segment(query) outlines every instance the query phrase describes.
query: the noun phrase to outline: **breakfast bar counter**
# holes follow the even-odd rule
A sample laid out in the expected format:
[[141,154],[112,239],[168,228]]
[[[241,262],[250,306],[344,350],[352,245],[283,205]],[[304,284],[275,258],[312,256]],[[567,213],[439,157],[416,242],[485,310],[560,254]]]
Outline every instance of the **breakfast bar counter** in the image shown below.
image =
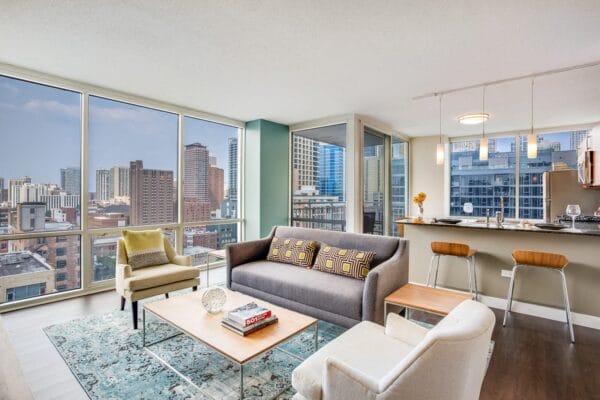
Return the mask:
[[[559,253],[567,257],[570,263],[565,270],[574,322],[600,328],[600,251],[600,230],[596,224],[585,224],[585,229],[572,230],[568,228],[557,230],[541,229],[530,224],[507,221],[499,229],[493,219],[488,227],[484,220],[463,220],[455,224],[447,224],[425,218],[424,220],[414,219],[403,219],[396,221],[399,234],[410,241],[409,281],[425,285],[432,254],[431,241],[464,243],[476,250],[476,262],[478,286],[484,302],[499,308],[504,307],[509,281],[505,271],[509,272],[513,267],[512,252],[517,249]],[[521,278],[515,288],[515,300],[514,311],[525,310],[541,313],[549,317],[564,321],[564,313],[562,309],[561,280],[559,274],[552,274],[533,268],[525,268],[517,272]],[[464,261],[456,257],[443,257],[440,263],[438,282],[439,286],[468,291],[467,269]],[[556,307],[555,310],[538,306]]]
[[[497,231],[501,230],[506,231],[515,231],[524,232],[562,234],[600,236],[600,223],[576,223],[576,229],[571,229],[571,223],[555,224],[541,224],[546,227],[537,227],[537,223],[522,221],[505,221],[499,227],[493,218],[488,225],[485,220],[479,219],[461,219],[457,218],[439,219],[434,218],[428,219],[408,218],[410,219],[401,219],[396,221],[399,231],[402,231],[404,225],[420,225],[446,227],[452,227],[470,229],[476,229]],[[445,221],[453,221],[451,222],[443,222]]]

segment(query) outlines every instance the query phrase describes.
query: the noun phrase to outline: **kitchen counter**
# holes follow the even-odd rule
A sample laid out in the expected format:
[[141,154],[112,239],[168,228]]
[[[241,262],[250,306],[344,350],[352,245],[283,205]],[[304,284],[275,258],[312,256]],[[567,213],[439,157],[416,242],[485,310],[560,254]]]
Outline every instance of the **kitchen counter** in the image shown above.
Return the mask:
[[[457,225],[437,223],[427,218],[423,221],[408,219],[397,220],[399,234],[409,240],[410,251],[409,264],[409,278],[411,282],[425,284],[432,256],[431,241],[464,243],[476,250],[476,262],[478,286],[485,303],[502,309],[507,293],[509,280],[506,276],[513,266],[512,252],[518,249],[565,254],[570,263],[565,271],[575,323],[600,328],[600,231],[597,224],[581,224],[576,226],[593,227],[597,229],[588,229],[552,231],[510,221],[502,228],[496,228],[495,222],[488,227],[482,220],[466,219]],[[560,277],[542,268],[524,268],[519,270],[519,278],[515,288],[516,312],[538,310],[537,306],[549,306],[539,315],[563,320],[564,314],[551,308],[561,309],[562,301]],[[438,282],[439,286],[463,290],[467,290],[468,275],[465,260],[455,257],[443,257],[440,263]]]
[[[479,229],[491,231],[511,231],[528,232],[543,233],[562,234],[575,235],[600,236],[600,224],[576,224],[576,229],[567,228],[559,230],[547,229],[542,229],[537,227],[532,223],[522,223],[515,221],[505,221],[502,227],[497,227],[495,220],[490,221],[490,225],[486,225],[485,220],[473,219],[462,219],[462,221],[456,224],[444,223],[436,220],[435,218],[431,219],[426,218],[422,220],[415,218],[408,218],[395,221],[397,224],[408,225],[438,226],[443,227],[452,227],[464,229]],[[584,225],[586,226],[578,230],[578,226]]]

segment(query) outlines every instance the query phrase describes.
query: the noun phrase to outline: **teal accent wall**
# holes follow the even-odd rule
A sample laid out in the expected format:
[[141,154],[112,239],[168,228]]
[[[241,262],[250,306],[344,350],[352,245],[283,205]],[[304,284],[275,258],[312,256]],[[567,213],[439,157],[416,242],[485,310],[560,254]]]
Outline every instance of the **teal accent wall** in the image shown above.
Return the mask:
[[274,225],[288,225],[288,220],[290,199],[289,198],[289,127],[284,125],[261,119],[252,121],[246,123],[245,150],[245,191],[244,196],[246,240],[254,240],[268,235]]

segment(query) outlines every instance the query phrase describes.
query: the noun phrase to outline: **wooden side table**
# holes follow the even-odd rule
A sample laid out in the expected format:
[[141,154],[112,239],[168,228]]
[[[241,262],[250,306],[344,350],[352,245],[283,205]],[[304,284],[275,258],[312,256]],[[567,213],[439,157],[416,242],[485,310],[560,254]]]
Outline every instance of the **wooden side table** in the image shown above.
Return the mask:
[[416,284],[408,283],[389,295],[384,300],[384,323],[388,315],[387,308],[388,304],[405,307],[407,310],[406,318],[410,317],[408,311],[412,309],[443,316],[446,315],[459,304],[464,301],[474,299],[471,294],[444,289],[434,288]]

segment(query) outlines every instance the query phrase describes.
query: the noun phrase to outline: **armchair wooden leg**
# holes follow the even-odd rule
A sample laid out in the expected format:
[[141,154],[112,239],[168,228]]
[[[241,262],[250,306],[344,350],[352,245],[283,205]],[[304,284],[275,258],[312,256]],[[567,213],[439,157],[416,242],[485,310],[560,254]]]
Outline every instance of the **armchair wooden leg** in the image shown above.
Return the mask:
[[194,292],[197,291],[198,287],[197,286],[193,286],[192,289]]
[[120,310],[123,311],[124,309],[126,300],[125,297],[121,296],[121,303]]
[[133,303],[132,301],[132,306],[133,324],[133,328],[136,329],[138,328],[138,303],[139,302],[135,301]]
[[165,293],[165,298],[168,299],[169,299],[169,293]]

